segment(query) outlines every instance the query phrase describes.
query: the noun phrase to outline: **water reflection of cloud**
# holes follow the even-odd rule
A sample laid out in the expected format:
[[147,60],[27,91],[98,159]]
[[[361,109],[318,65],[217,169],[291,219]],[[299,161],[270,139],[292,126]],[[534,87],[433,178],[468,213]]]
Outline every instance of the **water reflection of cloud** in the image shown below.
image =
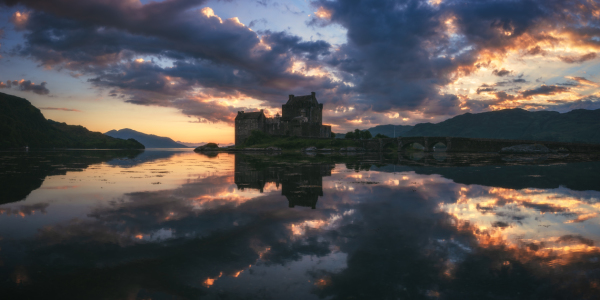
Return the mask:
[[[597,230],[598,192],[576,192],[565,188],[551,189],[503,189],[487,186],[458,184],[440,175],[418,174],[412,171],[395,172],[359,171],[339,163],[330,173],[331,163],[316,165],[297,169],[322,176],[320,185],[302,177],[302,171],[283,177],[281,173],[289,173],[290,167],[266,167],[271,177],[297,189],[321,189],[316,210],[305,207],[290,208],[282,187],[275,180],[240,190],[231,171],[190,177],[176,185],[145,191],[127,191],[109,202],[94,206],[82,218],[69,218],[41,228],[33,241],[24,242],[22,247],[36,262],[25,267],[30,280],[30,289],[18,291],[10,289],[8,295],[38,296],[59,288],[84,298],[122,299],[129,295],[148,298],[158,295],[190,299],[206,296],[240,298],[263,291],[273,298],[293,291],[297,298],[324,297],[343,299],[357,296],[376,299],[437,297],[450,299],[479,298],[484,294],[499,298],[551,298],[553,294],[584,298],[598,292],[597,280],[589,277],[569,279],[568,272],[595,272],[598,268]],[[19,262],[10,262],[8,267],[13,273]],[[254,177],[262,179],[260,171]],[[502,289],[489,283],[503,285]]]
[[46,214],[49,203],[36,203],[38,204],[25,205],[21,205],[14,207],[7,206],[3,208],[0,208],[0,215],[8,215],[6,216],[16,215],[24,218],[24,217],[28,216],[33,215],[38,211],[42,214]]
[[[600,240],[600,227],[598,221],[594,220],[598,215],[599,206],[596,202],[599,197],[600,193],[592,191],[584,192],[575,192],[564,188],[554,189],[525,189],[519,190],[473,186],[461,188],[460,197],[456,203],[450,203],[440,204],[440,210],[448,213],[467,226],[478,239],[480,244],[485,247],[502,245],[520,251],[520,256],[525,259],[534,256],[547,258],[551,264],[559,263],[564,264],[580,258],[579,254],[600,253],[600,248],[594,245]],[[585,228],[575,228],[576,223],[587,222]],[[572,232],[579,232],[593,238],[585,238],[580,235],[573,235]]]

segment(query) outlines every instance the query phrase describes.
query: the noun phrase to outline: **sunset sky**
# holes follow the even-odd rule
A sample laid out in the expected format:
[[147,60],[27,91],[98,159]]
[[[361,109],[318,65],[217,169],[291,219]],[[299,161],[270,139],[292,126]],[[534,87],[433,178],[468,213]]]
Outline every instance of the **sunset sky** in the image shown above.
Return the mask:
[[246,0],[167,0],[163,1],[111,0],[0,0],[0,91],[28,99],[50,119],[86,127],[94,131],[128,128],[185,142],[233,142],[233,120],[238,111],[264,109],[269,116],[279,112],[290,94],[305,95],[316,92],[318,101],[324,104],[324,123],[331,124],[333,132],[346,132],[355,128],[365,129],[381,124],[410,124],[441,121],[460,114],[519,107],[530,110],[551,110],[565,112],[575,109],[600,109],[600,1],[592,0],[459,0],[347,0]]

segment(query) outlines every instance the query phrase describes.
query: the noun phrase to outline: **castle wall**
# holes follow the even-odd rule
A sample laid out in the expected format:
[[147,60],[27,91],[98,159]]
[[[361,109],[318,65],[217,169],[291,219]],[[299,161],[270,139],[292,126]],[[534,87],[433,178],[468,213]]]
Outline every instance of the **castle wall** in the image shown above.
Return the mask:
[[309,119],[311,123],[315,123],[321,125],[322,123],[322,114],[323,104],[319,104],[318,106],[311,108],[310,119]]
[[325,125],[306,123],[297,123],[284,121],[276,122],[268,122],[273,119],[267,119],[267,123],[265,125],[265,133],[272,135],[279,136],[291,136],[308,137],[323,138],[327,138],[331,137],[331,126]]
[[242,144],[250,135],[253,130],[257,130],[264,131],[265,125],[265,118],[260,118],[256,119],[247,119],[235,120],[235,144],[238,145]]

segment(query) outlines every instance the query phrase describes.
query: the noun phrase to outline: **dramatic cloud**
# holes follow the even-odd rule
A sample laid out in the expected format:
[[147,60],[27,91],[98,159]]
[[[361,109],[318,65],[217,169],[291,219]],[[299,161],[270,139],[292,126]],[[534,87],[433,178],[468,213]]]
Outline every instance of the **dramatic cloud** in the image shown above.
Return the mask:
[[42,82],[41,84],[37,85],[29,80],[23,79],[19,81],[15,80],[11,81],[9,80],[5,83],[0,81],[0,88],[11,88],[13,87],[21,91],[26,91],[35,93],[41,95],[46,95],[50,93],[46,86],[46,82]]
[[493,74],[500,77],[509,75],[513,72],[505,69],[500,69],[502,70],[495,70],[491,73]]
[[573,80],[579,83],[580,84],[587,85],[595,87],[599,87],[599,84],[589,80],[584,77],[577,77],[567,76],[566,78]]
[[492,86],[486,84],[482,84],[477,90],[477,94],[479,94],[483,92],[492,92],[497,90]]
[[[511,51],[522,49],[529,55],[545,54],[546,50],[536,43],[554,43],[559,38],[543,33],[550,27],[567,32],[581,27],[581,23],[571,17],[576,16],[589,27],[597,22],[590,12],[595,11],[593,5],[585,1],[564,2],[546,1],[440,1],[433,2],[419,1],[330,1],[320,0],[312,2],[319,11],[308,24],[315,26],[326,26],[330,24],[338,24],[347,29],[348,42],[335,52],[329,63],[343,73],[343,78],[355,85],[351,91],[365,96],[357,102],[367,104],[375,111],[406,109],[427,112],[429,107],[436,105],[447,106],[441,114],[457,114],[456,108],[460,102],[441,104],[452,99],[440,92],[440,87],[453,83],[456,79],[469,75],[483,67],[489,68],[502,62],[502,57]],[[492,74],[505,77],[510,74],[509,70],[498,68]],[[594,53],[575,57],[574,62],[593,58]],[[581,43],[596,44],[589,35]],[[575,43],[576,38],[564,42]],[[525,82],[524,78],[514,82]]]
[[29,17],[29,13],[28,12],[24,12],[16,11],[12,16],[10,20],[13,24],[16,30],[22,30],[24,29]]
[[566,87],[553,85],[547,86],[548,85],[543,85],[535,89],[522,91],[521,95],[526,98],[529,97],[536,95],[553,95],[568,92],[570,88]]
[[[194,9],[205,1],[175,1],[155,2],[145,5],[134,2],[106,1],[50,1],[43,3],[35,1],[15,1],[33,9],[25,18],[13,17],[15,25],[27,31],[25,45],[15,48],[17,54],[30,57],[48,68],[66,69],[93,77],[89,82],[99,87],[105,87],[132,103],[171,106],[174,100],[191,100],[190,95],[198,88],[206,88],[217,93],[240,93],[245,97],[263,100],[269,105],[280,105],[288,93],[299,94],[336,88],[332,79],[322,75],[308,75],[304,73],[319,69],[317,61],[320,56],[329,54],[330,45],[323,41],[303,41],[298,37],[280,32],[264,32],[260,36],[234,18],[224,20],[215,15],[211,8]],[[295,71],[294,66],[308,62],[300,71]],[[153,60],[145,61],[139,56],[151,56]],[[173,67],[165,67],[170,61]]]
[[564,62],[567,63],[571,64],[576,63],[581,63],[586,61],[595,59],[598,55],[595,53],[589,53],[584,55],[578,56],[559,56],[559,59]]
[[530,48],[525,51],[525,55],[532,55],[530,56],[539,55],[545,55],[547,52],[544,50],[538,45],[537,46]]
[[[44,67],[62,70],[88,78],[91,85],[125,101],[136,104],[174,107],[204,122],[231,122],[236,110],[263,108],[279,109],[288,94],[300,95],[315,91],[336,124],[365,124],[389,121],[385,115],[418,114],[421,119],[443,118],[462,113],[477,101],[483,101],[478,107],[490,110],[489,101],[498,99],[473,99],[469,97],[526,98],[536,95],[558,95],[569,90],[563,86],[544,86],[531,90],[497,91],[498,87],[526,83],[525,78],[508,79],[486,87],[470,86],[471,94],[458,92],[459,87],[449,87],[480,71],[506,78],[520,71],[502,66],[509,56],[532,60],[537,56],[573,64],[594,60],[600,47],[597,16],[600,9],[593,1],[500,0],[496,1],[462,0],[427,1],[423,0],[340,1],[316,0],[311,2],[314,9],[306,25],[316,28],[334,25],[346,32],[346,42],[341,44],[320,40],[306,41],[290,32],[254,31],[250,28],[267,21],[258,17],[246,27],[238,18],[222,19],[202,0],[173,0],[143,4],[139,1],[95,0],[86,1],[64,0],[0,0],[4,4],[19,8],[10,19],[15,28],[24,34],[25,42],[11,50],[13,54],[32,59]],[[252,6],[276,7],[294,14],[302,13],[301,9],[270,1],[258,0]]]

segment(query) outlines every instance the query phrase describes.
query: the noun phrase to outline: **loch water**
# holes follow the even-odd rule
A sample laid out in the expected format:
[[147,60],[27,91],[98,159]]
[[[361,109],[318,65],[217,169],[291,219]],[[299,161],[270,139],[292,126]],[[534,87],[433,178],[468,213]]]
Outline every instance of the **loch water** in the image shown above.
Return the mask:
[[0,152],[0,299],[600,299],[600,158],[588,155],[562,154],[535,156],[453,154],[440,152],[393,155],[280,155],[215,153],[201,154],[182,149],[141,151],[94,151]]

